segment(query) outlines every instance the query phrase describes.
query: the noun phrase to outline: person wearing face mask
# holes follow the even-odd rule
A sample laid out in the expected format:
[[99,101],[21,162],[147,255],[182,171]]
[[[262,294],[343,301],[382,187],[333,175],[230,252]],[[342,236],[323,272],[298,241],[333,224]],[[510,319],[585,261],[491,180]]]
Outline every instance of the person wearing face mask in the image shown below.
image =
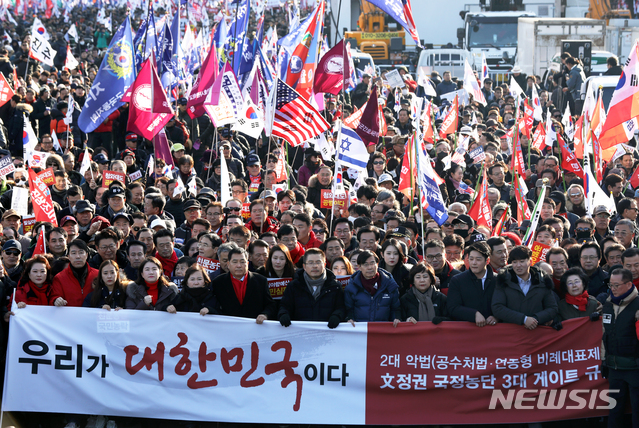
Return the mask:
[[484,239],[477,239],[477,235],[482,235],[474,230],[475,224],[474,220],[466,214],[462,214],[455,218],[452,222],[454,233],[462,237],[467,244],[475,242],[478,240],[486,240]]
[[309,180],[313,175],[318,173],[320,168],[322,164],[320,153],[316,151],[311,147],[305,151],[305,160],[304,164],[300,168],[298,174],[298,184],[309,187]]

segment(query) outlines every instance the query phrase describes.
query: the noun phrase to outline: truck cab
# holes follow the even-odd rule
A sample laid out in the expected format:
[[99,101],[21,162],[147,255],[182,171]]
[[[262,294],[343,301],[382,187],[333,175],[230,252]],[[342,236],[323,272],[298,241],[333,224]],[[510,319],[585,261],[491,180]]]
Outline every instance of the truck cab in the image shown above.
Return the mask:
[[458,28],[458,38],[462,40],[461,46],[470,53],[473,60],[471,63],[477,70],[481,65],[482,54],[485,55],[488,68],[490,73],[501,73],[510,71],[514,65],[517,50],[518,36],[518,18],[523,17],[536,17],[535,13],[522,11],[523,12],[460,12],[464,21],[464,28]]

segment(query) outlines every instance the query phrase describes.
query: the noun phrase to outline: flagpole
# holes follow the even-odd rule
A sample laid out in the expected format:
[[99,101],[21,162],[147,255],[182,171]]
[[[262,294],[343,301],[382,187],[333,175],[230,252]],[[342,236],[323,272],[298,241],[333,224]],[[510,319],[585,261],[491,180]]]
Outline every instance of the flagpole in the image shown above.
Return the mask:
[[[236,4],[235,23],[234,21],[235,26],[234,37],[234,41],[233,52],[234,50],[233,59],[233,68],[235,72],[235,62],[237,54],[237,30],[238,24],[237,20],[240,1],[239,0]],[[187,10],[188,12],[188,7]]]

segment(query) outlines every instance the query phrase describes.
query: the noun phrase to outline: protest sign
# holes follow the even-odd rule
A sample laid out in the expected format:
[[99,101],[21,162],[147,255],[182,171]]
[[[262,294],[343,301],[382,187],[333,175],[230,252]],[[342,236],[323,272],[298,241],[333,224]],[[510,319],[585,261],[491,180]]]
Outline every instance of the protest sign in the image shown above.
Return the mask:
[[28,215],[28,206],[29,190],[25,188],[18,187],[14,187],[12,192],[11,209],[15,209],[23,218]]
[[473,160],[476,163],[483,161],[486,157],[483,147],[479,147],[469,152],[469,155]]
[[282,297],[287,286],[292,280],[294,278],[268,278],[269,289],[271,296],[274,300],[281,300]]
[[400,88],[406,85],[405,84],[405,83],[401,75],[400,75],[398,70],[394,69],[386,73],[386,78],[387,82],[391,87],[396,88]]
[[36,222],[35,215],[27,215],[29,216],[24,216],[22,220],[23,234],[28,234],[26,233],[32,232],[31,231],[35,225]]
[[[322,189],[321,191],[320,208],[324,209],[328,209],[332,208],[333,204],[333,194],[331,189]],[[337,206],[341,208],[345,208],[348,201],[348,195],[344,193],[337,195],[336,193],[334,201]]]
[[54,185],[55,181],[55,177],[53,168],[48,168],[44,170],[37,174],[38,176],[42,181],[44,183],[48,186]]
[[220,265],[219,261],[201,256],[198,256],[196,263],[206,270],[206,272],[210,274],[216,270],[219,269]]
[[8,155],[0,159],[0,176],[5,176],[15,171],[15,167],[13,163],[12,155]]
[[245,221],[249,219],[250,217],[250,203],[248,202],[244,202],[242,205],[241,213],[242,217]]
[[125,173],[123,173],[112,171],[105,171],[104,170],[103,175],[102,187],[108,188],[110,184],[114,181],[118,181],[122,184],[125,185]]
[[140,170],[138,170],[128,175],[130,180],[133,182],[134,181],[136,181],[142,179],[142,171]]
[[534,241],[531,250],[532,250],[531,263],[533,266],[540,261],[546,261],[546,253],[550,250],[550,246]]

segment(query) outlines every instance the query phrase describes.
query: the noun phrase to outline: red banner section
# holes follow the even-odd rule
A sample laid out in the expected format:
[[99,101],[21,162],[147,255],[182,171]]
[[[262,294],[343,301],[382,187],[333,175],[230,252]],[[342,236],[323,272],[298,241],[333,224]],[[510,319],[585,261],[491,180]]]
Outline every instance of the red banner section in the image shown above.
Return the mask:
[[484,424],[537,422],[603,416],[614,401],[609,399],[608,382],[600,376],[602,323],[580,318],[563,322],[563,330],[557,331],[549,327],[540,327],[530,332],[522,326],[506,324],[480,328],[464,322],[444,322],[438,325],[426,322],[415,325],[403,323],[394,329],[390,323],[369,323],[367,345],[366,424]]
[[103,187],[108,188],[110,184],[114,181],[117,181],[124,185],[125,183],[125,174],[123,173],[112,171],[104,171],[103,176],[102,188]]

